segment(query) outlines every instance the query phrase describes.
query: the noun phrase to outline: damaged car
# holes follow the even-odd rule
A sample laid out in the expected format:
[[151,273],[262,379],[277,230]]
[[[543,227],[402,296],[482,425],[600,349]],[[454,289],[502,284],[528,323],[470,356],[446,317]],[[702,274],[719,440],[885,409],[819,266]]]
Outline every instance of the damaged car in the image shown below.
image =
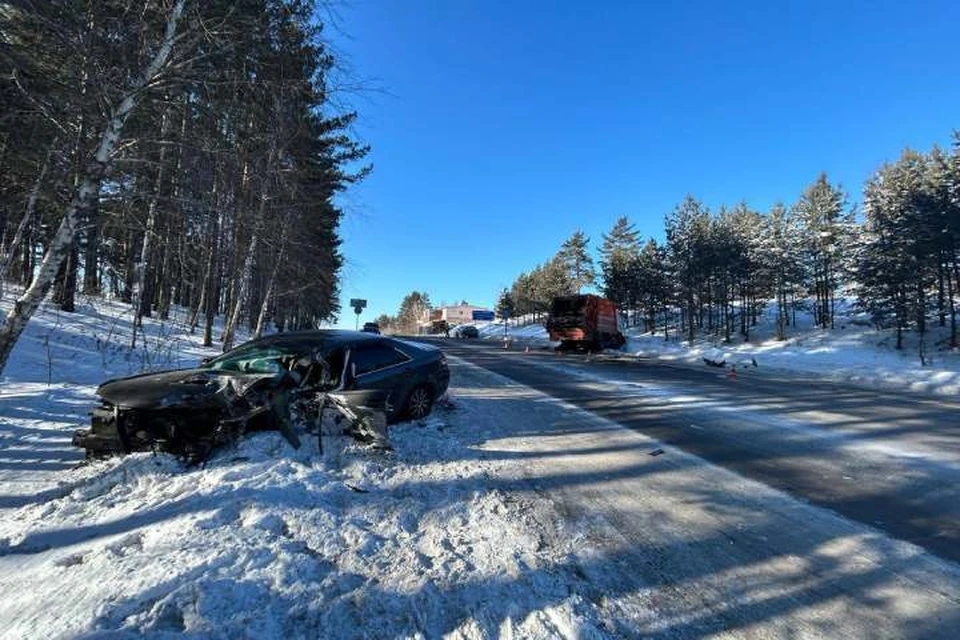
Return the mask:
[[302,432],[321,434],[325,414],[333,411],[336,424],[346,421],[345,430],[363,440],[386,446],[386,424],[404,419],[419,419],[429,414],[435,402],[447,391],[450,374],[444,355],[435,347],[361,332],[321,330],[276,334],[246,343],[216,358],[205,360],[196,368],[143,374],[104,382],[96,391],[102,403],[92,412],[91,428],[75,432],[73,444],[86,450],[88,458],[140,451],[165,451],[195,462],[204,461],[215,448],[235,441],[246,432],[265,430],[279,431],[296,448]]

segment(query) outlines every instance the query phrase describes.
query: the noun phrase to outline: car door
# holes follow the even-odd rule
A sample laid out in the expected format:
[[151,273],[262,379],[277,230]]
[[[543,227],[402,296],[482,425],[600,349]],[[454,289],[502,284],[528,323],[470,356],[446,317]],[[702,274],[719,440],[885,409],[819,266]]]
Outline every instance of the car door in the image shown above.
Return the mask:
[[410,357],[396,349],[391,343],[383,340],[355,345],[350,350],[351,381],[348,386],[350,391],[382,391],[389,404],[403,402],[410,387]]

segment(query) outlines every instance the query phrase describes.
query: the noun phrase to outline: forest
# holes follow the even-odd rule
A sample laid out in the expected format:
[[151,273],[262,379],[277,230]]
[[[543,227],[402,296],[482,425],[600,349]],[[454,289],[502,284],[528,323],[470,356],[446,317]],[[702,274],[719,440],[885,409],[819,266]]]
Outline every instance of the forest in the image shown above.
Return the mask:
[[748,340],[760,314],[769,307],[775,318],[777,339],[785,340],[800,308],[811,313],[818,328],[835,329],[838,296],[852,298],[878,328],[895,328],[899,350],[906,330],[916,331],[922,340],[932,323],[949,329],[948,349],[958,347],[957,315],[960,302],[960,133],[954,133],[951,152],[935,147],[925,153],[906,149],[897,161],[883,165],[870,176],[863,188],[861,206],[852,205],[846,191],[822,173],[792,204],[776,203],[766,212],[752,210],[745,202],[713,211],[690,194],[664,218],[663,241],[643,237],[627,217],[620,217],[610,231],[603,235],[596,266],[585,233],[576,231],[550,260],[517,277],[508,291],[500,293],[517,314],[539,321],[555,296],[576,294],[593,283],[624,312],[628,324],[663,333],[669,340],[672,327],[690,342],[699,334]]
[[[58,308],[70,313],[82,295],[106,295],[129,303],[134,328],[147,316],[167,317],[173,304],[190,309],[191,329],[202,330],[206,346],[219,341],[225,350],[234,343],[237,327],[245,325],[258,336],[269,322],[280,330],[311,327],[337,316],[341,265],[338,195],[371,171],[364,160],[369,150],[350,133],[357,113],[339,107],[334,92],[337,63],[325,39],[320,5],[302,0],[45,0],[0,3],[0,287],[16,288],[18,299],[0,327],[0,370],[33,312],[51,289]],[[222,334],[213,335],[213,319],[220,313],[227,319]]]

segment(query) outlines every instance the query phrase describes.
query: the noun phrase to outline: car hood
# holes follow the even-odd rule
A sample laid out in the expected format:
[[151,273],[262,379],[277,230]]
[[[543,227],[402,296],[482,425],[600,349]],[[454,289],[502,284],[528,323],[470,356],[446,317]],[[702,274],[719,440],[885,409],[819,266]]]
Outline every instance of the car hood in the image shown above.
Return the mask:
[[260,379],[274,377],[273,375],[253,375],[203,369],[186,369],[142,374],[121,379],[109,380],[98,387],[97,394],[106,401],[117,406],[136,409],[180,408],[193,408],[200,409],[220,406],[217,396],[218,391],[231,379],[240,386],[244,387]]

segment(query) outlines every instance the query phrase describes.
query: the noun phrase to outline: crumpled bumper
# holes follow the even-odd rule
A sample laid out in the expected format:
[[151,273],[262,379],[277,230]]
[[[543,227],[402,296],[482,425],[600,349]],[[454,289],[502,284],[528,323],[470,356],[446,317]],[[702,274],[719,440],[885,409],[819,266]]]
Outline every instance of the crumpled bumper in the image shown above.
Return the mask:
[[91,428],[78,430],[74,434],[72,438],[72,445],[86,449],[88,456],[99,456],[125,452],[129,450],[124,442],[120,428],[121,414],[117,407],[102,406],[94,409],[91,415]]

